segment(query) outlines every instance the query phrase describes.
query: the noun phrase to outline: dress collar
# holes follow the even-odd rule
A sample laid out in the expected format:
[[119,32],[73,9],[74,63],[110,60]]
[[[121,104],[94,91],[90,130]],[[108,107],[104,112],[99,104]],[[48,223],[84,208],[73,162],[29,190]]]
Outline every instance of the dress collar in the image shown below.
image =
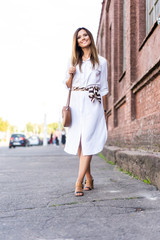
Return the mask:
[[90,56],[88,59],[84,60],[82,60],[82,62],[86,62],[90,60]]

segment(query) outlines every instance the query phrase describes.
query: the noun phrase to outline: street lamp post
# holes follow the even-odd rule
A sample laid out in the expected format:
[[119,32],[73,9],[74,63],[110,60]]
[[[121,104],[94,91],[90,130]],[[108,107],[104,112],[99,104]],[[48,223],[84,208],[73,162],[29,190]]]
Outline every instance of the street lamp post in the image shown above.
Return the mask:
[[43,146],[46,146],[47,144],[47,115],[45,112],[44,117],[44,130],[43,128],[44,132],[43,143]]

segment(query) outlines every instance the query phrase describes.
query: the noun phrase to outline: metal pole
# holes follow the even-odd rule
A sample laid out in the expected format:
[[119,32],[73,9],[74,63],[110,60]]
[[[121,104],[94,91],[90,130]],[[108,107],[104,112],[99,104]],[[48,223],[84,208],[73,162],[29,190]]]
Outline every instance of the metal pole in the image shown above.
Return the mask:
[[47,115],[45,112],[44,117],[44,133],[43,142],[43,146],[46,146],[47,144]]

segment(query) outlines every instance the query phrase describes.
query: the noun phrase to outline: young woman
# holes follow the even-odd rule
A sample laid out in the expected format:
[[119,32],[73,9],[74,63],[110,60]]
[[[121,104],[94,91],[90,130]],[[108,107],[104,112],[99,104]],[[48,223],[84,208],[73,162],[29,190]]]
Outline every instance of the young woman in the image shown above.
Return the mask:
[[75,196],[83,196],[83,181],[85,176],[86,178],[84,189],[86,191],[93,189],[93,179],[90,166],[92,155],[99,153],[102,150],[107,139],[106,114],[106,96],[108,92],[107,73],[107,62],[105,58],[98,56],[93,37],[90,31],[85,28],[78,28],[74,34],[73,39],[72,56],[69,62],[65,79],[65,83],[69,89],[72,83],[72,90],[70,102],[72,117],[72,123],[68,130],[67,140],[66,142],[65,151],[71,154],[79,154],[79,169],[78,176],[75,187]]

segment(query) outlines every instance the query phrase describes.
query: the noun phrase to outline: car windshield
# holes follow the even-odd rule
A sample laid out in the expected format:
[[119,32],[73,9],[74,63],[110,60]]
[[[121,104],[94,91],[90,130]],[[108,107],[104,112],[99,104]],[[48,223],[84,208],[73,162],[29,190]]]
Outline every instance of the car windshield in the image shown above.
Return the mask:
[[10,137],[16,138],[16,137],[20,138],[21,137],[25,138],[25,135],[21,134],[14,134]]
[[36,136],[33,136],[29,137],[29,139],[38,139],[38,137]]

